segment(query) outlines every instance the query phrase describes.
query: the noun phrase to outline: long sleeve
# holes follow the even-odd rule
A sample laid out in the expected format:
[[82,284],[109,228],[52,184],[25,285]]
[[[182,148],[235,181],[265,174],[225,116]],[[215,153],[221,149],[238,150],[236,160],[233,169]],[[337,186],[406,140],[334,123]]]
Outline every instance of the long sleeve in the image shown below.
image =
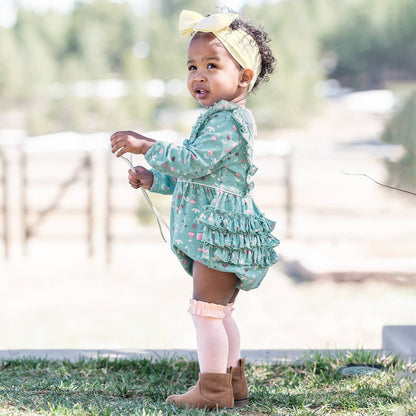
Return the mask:
[[159,141],[154,144],[145,155],[147,162],[156,170],[167,175],[185,179],[193,179],[202,177],[209,174],[226,165],[230,152],[241,143],[241,136],[238,131],[238,123],[236,123],[231,112],[222,112],[221,116],[215,115],[211,117],[198,133],[194,140],[186,141],[184,145],[179,146],[174,144]]
[[153,184],[150,190],[151,192],[168,195],[174,194],[173,193],[176,185],[177,179],[173,177],[160,172],[154,169],[151,169],[153,176]]

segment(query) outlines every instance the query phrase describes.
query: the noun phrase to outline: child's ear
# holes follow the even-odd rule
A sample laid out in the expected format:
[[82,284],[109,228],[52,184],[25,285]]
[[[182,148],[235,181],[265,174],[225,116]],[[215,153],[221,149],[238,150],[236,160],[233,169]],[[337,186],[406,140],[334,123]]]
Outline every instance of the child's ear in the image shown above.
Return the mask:
[[240,73],[240,86],[247,87],[249,86],[254,76],[254,72],[252,69],[246,68],[244,69],[242,69]]

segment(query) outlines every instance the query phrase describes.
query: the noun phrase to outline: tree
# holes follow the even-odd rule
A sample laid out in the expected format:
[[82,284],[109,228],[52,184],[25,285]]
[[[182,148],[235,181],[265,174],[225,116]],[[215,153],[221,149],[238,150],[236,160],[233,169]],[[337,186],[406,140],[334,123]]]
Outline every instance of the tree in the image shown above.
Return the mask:
[[403,146],[404,150],[403,156],[396,162],[388,161],[386,162],[390,177],[390,183],[396,186],[400,186],[404,185],[412,190],[416,190],[416,112],[416,90],[414,90],[405,101],[403,107],[398,110],[387,125],[381,138],[384,142],[392,144],[399,144]]
[[123,73],[124,57],[133,47],[136,42],[138,34],[138,28],[136,24],[135,17],[130,7],[126,3],[118,4],[105,0],[97,0],[90,3],[79,3],[70,16],[70,21],[66,48],[63,55],[68,59],[76,58],[80,66],[84,67],[84,73],[91,79],[107,78],[109,74],[118,74]]
[[14,35],[11,29],[1,28],[0,26],[0,42],[1,46],[0,51],[0,96],[3,101],[14,103],[20,98],[21,98],[24,91],[24,77],[23,73],[24,67],[22,64],[22,57]]
[[259,91],[248,99],[256,114],[256,118],[260,125],[271,127],[300,123],[305,115],[309,114],[317,108],[319,100],[314,91],[316,85],[323,77],[323,72],[319,62],[319,47],[318,38],[315,32],[313,23],[308,12],[308,4],[302,0],[293,0],[280,3],[269,3],[253,8],[248,8],[245,12],[256,24],[263,23],[272,40],[270,45],[277,60],[277,72],[270,77],[269,83],[259,87]]
[[343,7],[338,16],[337,23],[331,30],[322,33],[322,50],[331,52],[336,55],[338,62],[330,76],[339,80],[346,86],[358,89],[383,88],[387,80],[408,79],[416,77],[416,17],[416,3],[412,0],[357,0],[353,2],[344,2]]

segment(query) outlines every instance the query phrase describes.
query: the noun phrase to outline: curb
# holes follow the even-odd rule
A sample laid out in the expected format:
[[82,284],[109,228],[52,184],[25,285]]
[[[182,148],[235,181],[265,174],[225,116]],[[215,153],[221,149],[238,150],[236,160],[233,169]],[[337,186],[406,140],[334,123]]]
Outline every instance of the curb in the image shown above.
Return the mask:
[[[45,350],[21,349],[19,350],[0,350],[0,360],[37,359],[45,359],[55,361],[68,360],[72,362],[76,362],[85,359],[109,358],[110,359],[151,359],[153,360],[182,358],[193,361],[197,361],[197,354],[196,350],[178,349],[166,349],[144,350],[136,349],[132,350],[124,349],[61,349]],[[315,353],[326,354],[334,356],[343,355],[348,352],[363,351],[381,354],[384,350],[372,349],[334,349],[318,350],[298,349],[296,350],[242,350],[242,356],[245,357],[247,362],[254,363],[292,363],[298,361],[302,361],[307,355]]]

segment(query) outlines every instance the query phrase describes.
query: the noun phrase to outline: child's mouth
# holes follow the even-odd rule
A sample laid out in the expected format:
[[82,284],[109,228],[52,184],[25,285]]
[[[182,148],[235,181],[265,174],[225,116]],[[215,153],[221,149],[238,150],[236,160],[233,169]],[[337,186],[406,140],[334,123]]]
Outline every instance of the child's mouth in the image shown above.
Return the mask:
[[204,90],[206,89],[196,89],[195,92],[197,98],[202,99],[200,98],[204,98],[208,95],[208,91]]

